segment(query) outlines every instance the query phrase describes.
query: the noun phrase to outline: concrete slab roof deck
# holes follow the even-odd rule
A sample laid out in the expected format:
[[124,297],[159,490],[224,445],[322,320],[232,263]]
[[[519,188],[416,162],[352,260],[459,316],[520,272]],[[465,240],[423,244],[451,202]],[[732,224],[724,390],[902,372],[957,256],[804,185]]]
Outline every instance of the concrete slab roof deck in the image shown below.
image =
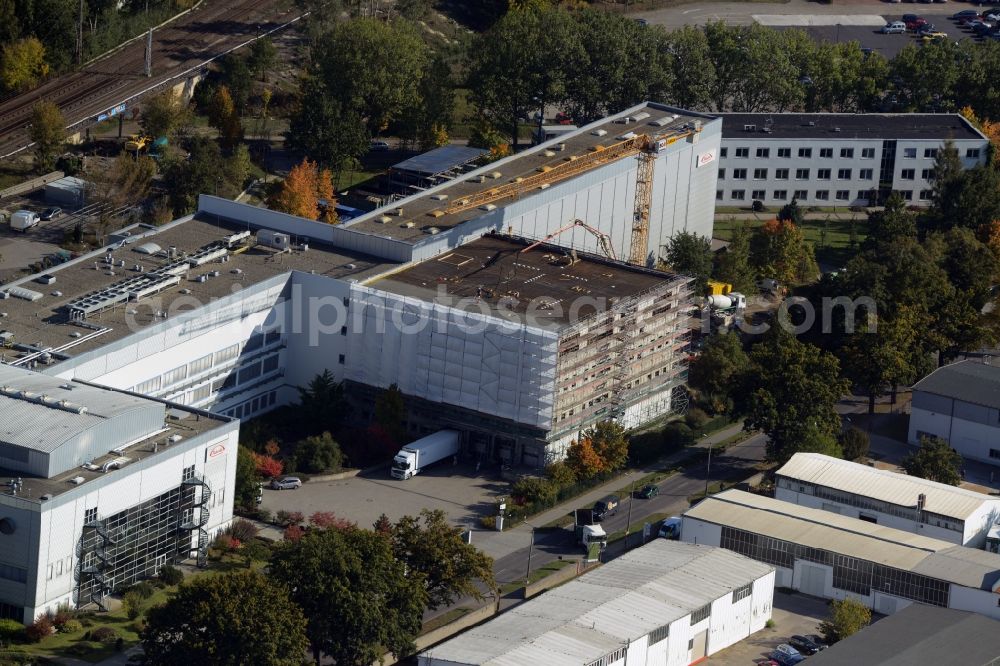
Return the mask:
[[[547,142],[520,152],[347,222],[344,226],[354,230],[415,244],[427,237],[430,227],[445,230],[488,213],[478,208],[437,216],[431,215],[457,200],[513,182],[517,178],[524,178],[565,163],[573,157],[583,156],[619,142],[619,137],[630,132],[656,134],[674,131],[697,120],[706,125],[717,116],[681,110],[656,103],[645,103],[559,136]],[[496,201],[495,205],[499,208],[518,199],[510,198]],[[398,207],[403,210],[402,216],[393,213]],[[623,122],[626,118],[635,119],[627,123]]]
[[[132,242],[122,247],[113,246],[112,258],[126,262],[123,267],[111,267],[100,262],[105,253],[102,249],[77,261],[45,269],[45,273],[56,277],[53,284],[39,284],[32,276],[0,286],[0,293],[16,285],[43,294],[39,300],[31,301],[10,297],[0,301],[0,310],[6,314],[0,321],[0,330],[13,333],[15,342],[54,348],[77,341],[66,353],[72,356],[98,348],[156,322],[155,313],[144,299],[90,315],[86,323],[109,328],[106,332],[90,339],[86,337],[91,331],[70,322],[64,307],[71,301],[140,274],[132,266],[141,265],[145,274],[169,263],[168,258],[140,253],[136,249],[152,241],[165,250],[174,246],[179,252],[190,254],[204,246],[246,229],[246,225],[201,214],[190,220],[183,219],[149,232],[148,236],[138,237],[142,229],[133,230]],[[229,253],[227,263],[210,262],[189,270],[178,283],[156,294],[158,307],[167,312],[177,303],[205,305],[258,282],[293,271],[312,272],[336,278],[364,280],[396,266],[392,262],[310,241],[308,251],[295,250],[280,254],[269,248],[258,246],[238,254]],[[0,348],[3,360],[13,362],[23,354],[15,350]],[[199,283],[198,277],[218,270],[220,275]]]
[[[553,245],[540,245],[526,252],[529,241],[500,234],[488,234],[450,252],[423,261],[368,283],[370,287],[401,295],[432,301],[445,295],[449,300],[443,302],[475,312],[485,312],[511,320],[526,321],[530,310],[534,324],[542,326],[544,321],[557,328],[570,324],[573,313],[582,318],[610,308],[616,301],[668,286],[686,284],[691,278],[639,267],[583,253],[575,254],[579,260],[570,265],[571,252]],[[596,305],[587,305],[583,299],[589,299]],[[580,310],[570,310],[576,301]]]
[[[836,140],[862,139],[879,140],[923,140],[940,142],[949,139],[961,139],[986,140],[984,136],[959,114],[847,114],[825,113],[718,113],[718,117],[722,118],[722,140],[731,144],[741,139],[754,140],[795,139]],[[744,129],[751,125],[754,129]]]

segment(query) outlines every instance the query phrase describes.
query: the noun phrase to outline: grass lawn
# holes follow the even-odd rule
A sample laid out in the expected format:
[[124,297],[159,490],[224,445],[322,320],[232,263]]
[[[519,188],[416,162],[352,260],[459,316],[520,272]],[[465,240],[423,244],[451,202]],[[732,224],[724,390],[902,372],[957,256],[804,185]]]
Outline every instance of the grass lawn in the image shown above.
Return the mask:
[[[857,252],[851,248],[851,227],[854,227],[857,244],[863,243],[867,235],[866,223],[862,221],[832,219],[826,220],[806,219],[801,226],[806,239],[814,245],[818,261],[836,266],[842,266]],[[729,240],[736,225],[744,221],[723,218],[715,221],[713,235],[718,238]],[[744,220],[750,227],[761,226],[765,220]],[[826,227],[825,238],[823,231]]]

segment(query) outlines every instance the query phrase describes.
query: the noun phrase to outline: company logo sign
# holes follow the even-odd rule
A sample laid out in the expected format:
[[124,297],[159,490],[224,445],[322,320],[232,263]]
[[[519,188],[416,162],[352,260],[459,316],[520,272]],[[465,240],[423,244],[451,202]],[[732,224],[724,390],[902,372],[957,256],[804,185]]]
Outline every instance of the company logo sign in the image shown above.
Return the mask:
[[210,459],[222,455],[226,454],[226,449],[225,445],[220,443],[212,447],[208,450],[207,457]]
[[697,167],[701,167],[709,164],[715,161],[716,157],[716,153],[714,150],[699,154],[697,162]]

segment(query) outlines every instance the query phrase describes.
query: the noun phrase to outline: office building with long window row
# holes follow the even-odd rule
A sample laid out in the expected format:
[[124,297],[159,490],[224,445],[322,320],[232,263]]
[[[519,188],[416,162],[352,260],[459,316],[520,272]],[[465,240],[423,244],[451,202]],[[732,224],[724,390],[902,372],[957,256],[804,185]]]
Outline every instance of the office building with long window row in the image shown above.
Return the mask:
[[986,162],[989,140],[960,114],[719,113],[723,123],[715,200],[718,206],[750,206],[754,200],[778,208],[794,199],[804,205],[822,207],[879,206],[895,190],[910,206],[926,206],[930,203],[934,164],[938,153],[948,141],[953,142],[966,169]]

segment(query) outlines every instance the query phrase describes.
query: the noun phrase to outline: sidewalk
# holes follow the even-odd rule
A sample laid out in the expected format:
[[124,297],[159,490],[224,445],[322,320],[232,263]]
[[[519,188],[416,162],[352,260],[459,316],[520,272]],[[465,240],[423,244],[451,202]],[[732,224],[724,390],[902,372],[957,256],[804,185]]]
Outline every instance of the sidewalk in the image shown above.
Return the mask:
[[742,429],[741,424],[735,424],[701,439],[695,444],[621,475],[563,503],[534,516],[528,520],[504,532],[488,531],[474,531],[471,542],[495,560],[499,559],[529,546],[533,529],[558,519],[570,512],[573,508],[592,504],[606,495],[617,491],[631,479],[644,476],[687,457],[692,449],[713,446],[740,433]]

